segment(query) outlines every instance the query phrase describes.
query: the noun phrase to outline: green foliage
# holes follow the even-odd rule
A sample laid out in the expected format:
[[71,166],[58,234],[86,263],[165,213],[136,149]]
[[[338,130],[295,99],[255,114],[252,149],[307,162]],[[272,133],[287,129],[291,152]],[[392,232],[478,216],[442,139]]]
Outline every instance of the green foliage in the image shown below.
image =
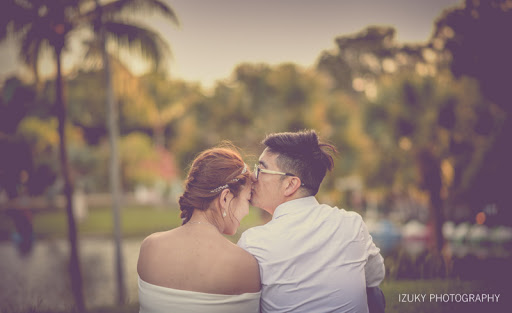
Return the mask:
[[[35,165],[43,165],[48,166],[57,172],[55,161],[57,158],[59,143],[59,136],[57,132],[57,120],[54,118],[47,118],[43,119],[35,116],[28,116],[22,120],[18,128],[18,134],[28,142],[31,147]],[[71,164],[79,179],[83,176],[87,176],[94,168],[97,165],[94,158],[94,151],[88,146],[84,142],[81,128],[69,124],[66,128],[66,137],[70,140],[69,151],[69,157]],[[44,188],[49,186],[39,186],[39,188]]]
[[435,48],[447,52],[452,56],[450,64],[450,68],[456,76],[466,75],[477,79],[480,83],[480,88],[485,96],[508,112],[512,112],[512,107],[509,100],[511,96],[510,85],[512,78],[512,62],[511,58],[512,52],[512,36],[503,30],[512,28],[512,4],[506,0],[499,0],[477,1],[465,0],[464,5],[445,12],[437,19],[434,33],[432,37],[432,43]]
[[155,181],[158,174],[150,168],[150,164],[157,162],[157,156],[150,138],[146,135],[139,133],[132,133],[122,138],[120,146],[121,163],[123,180],[125,187],[131,189],[138,183],[147,185]]
[[24,116],[33,112],[37,103],[35,90],[29,86],[26,85],[16,77],[11,77],[6,80],[1,90],[0,107],[0,133],[9,134],[13,135],[16,131],[19,124]]
[[[342,131],[349,134],[348,141],[336,132],[335,142],[344,147],[352,147],[343,154],[346,158],[342,164],[347,165],[363,178],[367,188],[388,192],[392,190],[425,189],[432,198],[441,187],[434,184],[419,155],[426,153],[432,156],[440,171],[444,198],[450,201],[463,201],[461,196],[474,182],[474,175],[482,165],[483,155],[488,155],[489,143],[499,134],[504,118],[498,108],[481,95],[475,82],[467,79],[457,80],[447,73],[445,56],[426,46],[401,46],[393,42],[395,30],[383,27],[370,27],[356,34],[337,38],[338,50],[336,54],[325,52],[319,62],[318,68],[333,78],[336,89],[350,94],[358,110],[333,110],[329,112],[331,125],[336,125],[335,121],[351,125]],[[362,126],[358,136],[350,133]]]
[[[487,136],[489,144],[484,151],[462,144],[454,144],[454,149],[465,150],[474,148],[474,154],[478,154],[478,163],[471,166],[472,170],[464,177],[464,188],[458,197],[481,207],[489,203],[494,203],[501,207],[510,207],[509,182],[512,172],[510,161],[512,157],[512,151],[509,144],[509,138],[512,131],[512,121],[510,117],[512,110],[510,81],[512,81],[512,42],[510,33],[502,30],[512,28],[512,6],[510,1],[501,0],[475,1],[466,0],[463,5],[445,12],[437,20],[431,42],[432,46],[443,54],[447,63],[455,77],[473,77],[478,83],[478,88],[485,97],[496,105],[485,103],[477,108],[477,116],[474,127],[479,136]],[[511,210],[505,210],[507,220],[511,215]]]
[[27,139],[31,144],[36,153],[41,153],[48,150],[53,150],[57,148],[59,138],[56,129],[56,120],[54,119],[49,120],[45,121],[40,119],[36,117],[26,117],[22,122],[20,126],[20,130],[21,135]]
[[[74,77],[70,78],[67,83],[69,110],[69,117],[73,122],[83,126],[92,127],[106,127],[106,107],[103,102],[105,98],[105,91],[103,87],[105,85],[104,78],[101,72],[95,71],[79,71]],[[91,92],[91,90],[95,90],[97,92]]]

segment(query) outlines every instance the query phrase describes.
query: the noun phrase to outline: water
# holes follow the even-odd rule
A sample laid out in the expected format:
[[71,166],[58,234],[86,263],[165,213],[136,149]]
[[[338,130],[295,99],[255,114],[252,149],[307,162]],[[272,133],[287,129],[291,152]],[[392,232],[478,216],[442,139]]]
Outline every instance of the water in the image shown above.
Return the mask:
[[[69,258],[69,248],[66,240],[58,239],[54,240],[40,240],[35,242],[32,251],[26,256],[21,256],[12,242],[8,241],[0,241],[0,312],[9,311],[21,311],[36,307],[40,310],[55,310],[64,311],[73,306],[73,298],[71,292],[71,285],[68,272]],[[84,292],[87,308],[114,305],[117,298],[114,255],[114,244],[112,240],[103,238],[89,238],[80,240],[80,255],[84,286]],[[142,239],[125,239],[123,243],[125,283],[128,304],[138,302],[137,289],[137,277],[136,266],[140,245]]]

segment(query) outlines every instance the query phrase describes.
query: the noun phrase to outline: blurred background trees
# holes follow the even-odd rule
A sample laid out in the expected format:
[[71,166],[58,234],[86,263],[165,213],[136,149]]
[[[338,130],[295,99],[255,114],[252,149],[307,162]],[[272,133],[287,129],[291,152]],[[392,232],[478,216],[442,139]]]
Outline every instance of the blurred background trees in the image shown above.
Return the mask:
[[[177,23],[177,19],[172,9],[163,2],[156,0],[147,1],[129,0],[119,0],[102,3],[98,0],[73,0],[21,1],[9,0],[2,5],[0,31],[0,41],[12,36],[20,41],[20,55],[25,63],[33,69],[35,79],[38,84],[38,62],[44,50],[48,49],[52,52],[56,65],[54,112],[58,121],[60,172],[63,182],[63,190],[66,197],[66,205],[69,239],[71,249],[70,264],[70,277],[77,310],[81,312],[85,310],[82,286],[82,281],[77,240],[77,231],[73,205],[74,183],[69,162],[67,133],[68,105],[65,96],[62,63],[63,55],[70,46],[71,39],[80,36],[79,31],[92,31],[93,39],[88,42],[93,53],[96,42],[102,57],[102,67],[105,72],[103,101],[108,104],[111,163],[109,167],[110,171],[111,190],[114,200],[113,207],[116,214],[119,210],[119,169],[117,147],[118,136],[117,113],[118,104],[114,97],[113,86],[106,39],[113,39],[119,47],[127,47],[133,50],[139,50],[143,56],[153,61],[156,66],[165,59],[167,46],[158,34],[142,25],[127,19],[130,14],[148,11],[156,11]],[[122,270],[119,217],[115,214],[118,277],[119,285],[119,301],[124,302]],[[90,95],[90,89],[86,92]]]
[[62,64],[62,55],[69,44],[70,36],[79,26],[78,21],[80,0],[72,1],[26,1],[22,3],[15,1],[7,1],[0,17],[2,21],[0,33],[0,40],[5,39],[7,35],[12,35],[21,41],[19,53],[27,65],[32,67],[37,81],[38,75],[38,62],[42,52],[46,49],[50,50],[54,58],[56,65],[55,94],[55,114],[58,120],[60,171],[64,184],[63,188],[67,203],[66,208],[68,218],[69,234],[69,240],[71,249],[70,258],[70,275],[72,288],[77,308],[81,313],[85,307],[82,286],[82,278],[78,253],[77,232],[73,209],[72,197],[74,188],[71,177],[66,136],[67,114],[67,106],[64,98]]
[[[489,36],[504,28],[509,20],[510,10],[506,1],[492,1],[478,6],[469,1],[465,8],[451,10],[439,18],[431,41],[423,45],[403,45],[394,41],[394,28],[372,26],[352,35],[335,38],[339,50],[320,52],[317,70],[307,70],[293,64],[271,66],[263,64],[240,64],[234,71],[231,79],[221,82],[207,95],[198,84],[174,80],[164,73],[156,72],[137,77],[118,59],[111,59],[115,97],[120,108],[120,132],[123,137],[133,133],[147,134],[153,144],[172,151],[177,157],[179,168],[184,169],[192,154],[223,139],[230,139],[247,148],[249,152],[259,152],[255,147],[266,133],[313,127],[343,150],[338,166],[347,174],[360,173],[369,189],[386,188],[391,180],[403,185],[421,185],[415,177],[415,170],[399,172],[400,177],[390,178],[397,167],[417,167],[416,161],[406,156],[427,147],[442,159],[452,158],[453,176],[452,189],[461,184],[464,176],[459,168],[470,163],[472,153],[483,153],[484,143],[498,134],[504,126],[509,107],[507,84],[510,73],[509,41]],[[79,133],[83,146],[98,147],[106,137],[106,108],[102,101],[105,97],[104,78],[99,63],[90,59],[67,75],[66,86],[70,120]],[[4,125],[14,131],[8,124],[28,118],[47,120],[55,113],[56,85],[54,80],[44,81],[36,99],[15,101],[17,110],[9,111],[8,102],[14,91],[30,98],[30,93],[22,92],[22,82],[14,78],[5,82],[3,87]],[[468,49],[485,38],[487,44],[478,49]],[[468,65],[475,60],[480,70]],[[465,34],[477,34],[480,39]],[[471,24],[478,17],[479,24]]]
[[[119,108],[120,132],[125,150],[139,150],[128,158],[121,156],[122,182],[129,192],[139,184],[148,185],[157,180],[158,174],[135,175],[142,163],[155,159],[160,147],[175,157],[178,175],[185,175],[187,165],[198,151],[228,139],[243,147],[249,156],[259,154],[258,144],[265,135],[271,132],[314,128],[341,149],[335,176],[360,176],[367,191],[382,200],[392,193],[426,192],[429,198],[443,198],[441,206],[458,204],[477,207],[492,199],[497,190],[477,194],[483,198],[473,204],[466,198],[476,186],[497,184],[484,183],[479,177],[495,177],[497,164],[506,165],[486,160],[510,152],[507,145],[498,143],[508,124],[509,99],[505,82],[510,81],[510,54],[498,52],[510,49],[509,42],[489,35],[499,32],[510,20],[510,8],[506,1],[493,1],[478,5],[468,1],[465,7],[448,11],[438,19],[431,41],[422,45],[399,44],[394,40],[395,30],[389,27],[371,26],[357,33],[336,38],[337,50],[320,52],[317,69],[305,69],[293,64],[272,65],[241,63],[233,72],[230,80],[219,82],[209,94],[194,83],[174,80],[160,70],[136,77],[119,59],[111,58],[115,98]],[[67,75],[66,86],[70,121],[77,133],[71,143],[89,154],[81,160],[72,160],[72,167],[89,191],[106,191],[105,180],[100,177],[105,171],[105,140],[107,135],[104,78],[101,65],[93,57]],[[55,81],[49,80],[42,83],[36,100],[15,100],[18,109],[10,112],[6,101],[15,90],[22,91],[22,83],[14,78],[4,83],[3,92],[6,121],[22,123],[21,133],[41,153],[50,155],[57,144],[47,138],[49,148],[44,148],[45,129],[56,109]],[[323,192],[342,202],[346,194],[337,192],[335,178],[328,178]],[[435,165],[439,177],[429,177],[423,170]],[[487,43],[478,49],[469,49],[485,39]],[[468,65],[476,59],[479,69]],[[422,164],[428,159],[431,165]]]
[[[453,74],[457,77],[470,77],[476,80],[478,84],[478,88],[487,101],[477,108],[477,119],[474,130],[489,141],[488,151],[482,154],[480,165],[474,168],[471,176],[466,179],[464,188],[459,196],[477,206],[483,206],[491,200],[501,207],[510,207],[510,198],[506,195],[512,171],[510,164],[512,152],[508,137],[512,133],[511,116],[511,107],[512,92],[510,87],[512,80],[512,35],[505,30],[512,28],[512,4],[505,0],[479,1],[470,1],[466,0],[463,7],[445,12],[437,21],[435,31],[432,37],[432,47],[449,57],[448,64]],[[512,214],[509,210],[505,210],[506,217],[510,218]]]

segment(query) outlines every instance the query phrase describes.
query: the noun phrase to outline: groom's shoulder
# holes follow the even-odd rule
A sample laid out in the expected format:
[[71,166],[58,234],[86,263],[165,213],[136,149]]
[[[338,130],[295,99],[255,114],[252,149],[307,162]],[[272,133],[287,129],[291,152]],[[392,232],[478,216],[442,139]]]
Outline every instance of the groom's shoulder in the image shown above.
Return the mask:
[[353,211],[349,211],[343,208],[340,208],[336,206],[332,206],[325,204],[322,205],[322,206],[329,209],[333,211],[339,216],[343,218],[351,219],[356,220],[362,220],[362,216],[357,212]]
[[357,212],[353,211],[348,211],[344,209],[340,209],[339,211],[341,215],[345,218],[356,220],[362,220],[362,216]]
[[340,226],[345,229],[359,229],[364,222],[363,217],[357,212],[353,211],[349,211],[342,208],[340,209],[337,207],[327,207],[331,209],[330,213],[324,217],[331,220],[336,222],[334,223],[339,223]]
[[271,228],[266,224],[265,225],[261,225],[250,228],[244,231],[242,235],[243,236],[247,238],[255,238],[263,236],[269,232]]
[[272,237],[272,229],[273,229],[272,225],[269,225],[270,221],[269,223],[262,225],[253,227],[246,230],[242,233],[240,240],[240,242],[242,242],[247,246],[259,245],[258,244],[259,242],[264,241],[268,236]]

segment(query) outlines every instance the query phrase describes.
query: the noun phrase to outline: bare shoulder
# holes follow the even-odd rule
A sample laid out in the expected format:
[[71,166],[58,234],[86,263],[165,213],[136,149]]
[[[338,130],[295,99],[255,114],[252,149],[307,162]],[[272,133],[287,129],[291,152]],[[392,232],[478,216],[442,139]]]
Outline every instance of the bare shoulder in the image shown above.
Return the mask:
[[140,250],[140,254],[147,253],[151,251],[156,245],[158,245],[161,240],[161,239],[165,234],[167,232],[158,232],[150,235],[143,240],[141,244]]
[[159,232],[150,235],[143,240],[140,247],[139,256],[137,266],[137,270],[141,278],[145,278],[143,277],[146,276],[153,266],[155,261],[159,259],[158,254],[162,253],[163,249],[160,248],[164,242],[164,238],[168,236],[170,232]]
[[246,293],[257,292],[261,290],[261,284],[260,277],[259,266],[255,258],[249,253],[243,249],[233,244],[231,256],[231,264],[233,264],[232,268],[231,275],[236,281],[237,286],[240,290],[241,293]]
[[236,258],[243,270],[248,270],[248,271],[252,270],[257,271],[259,276],[259,267],[257,261],[250,253],[243,249],[235,245],[234,247],[235,251],[234,256]]

